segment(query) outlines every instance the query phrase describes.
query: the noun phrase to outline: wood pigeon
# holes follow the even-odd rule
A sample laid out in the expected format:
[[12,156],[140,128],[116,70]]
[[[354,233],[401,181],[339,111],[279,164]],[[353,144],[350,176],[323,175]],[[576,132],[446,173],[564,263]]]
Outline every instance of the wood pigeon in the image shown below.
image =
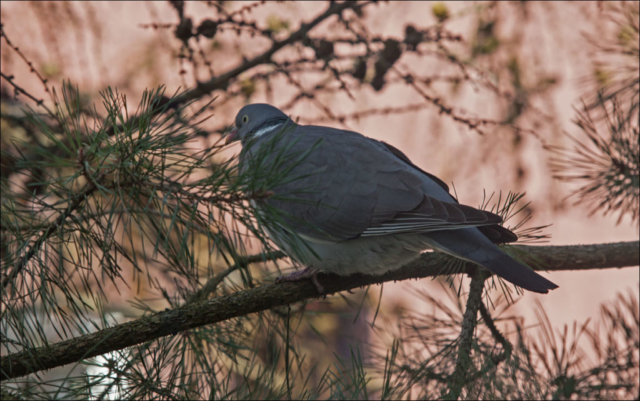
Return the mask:
[[280,277],[278,281],[293,281],[311,277],[319,291],[323,292],[316,278],[318,272],[333,273],[344,276],[356,273],[379,275],[398,268],[418,257],[426,249],[438,250],[484,267],[508,281],[530,291],[545,293],[558,286],[511,257],[494,244],[516,241],[518,236],[498,224],[503,220],[499,215],[460,204],[450,195],[448,186],[438,178],[414,165],[405,154],[392,146],[354,132],[326,127],[298,125],[280,110],[267,104],[249,104],[240,110],[235,120],[235,128],[228,133],[226,144],[239,140],[243,147],[239,160],[240,173],[250,171],[262,177],[260,186],[271,195],[252,201],[258,211],[276,211],[281,214],[276,223],[264,226],[270,238],[293,259],[308,267],[303,271]]

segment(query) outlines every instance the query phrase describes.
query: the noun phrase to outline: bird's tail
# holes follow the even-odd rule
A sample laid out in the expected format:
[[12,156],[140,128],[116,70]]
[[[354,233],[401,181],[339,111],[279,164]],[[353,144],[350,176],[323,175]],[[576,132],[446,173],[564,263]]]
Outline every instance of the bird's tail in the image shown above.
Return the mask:
[[558,286],[511,257],[495,245],[476,228],[469,228],[465,229],[440,231],[427,234],[433,242],[433,246],[456,257],[478,264],[484,267],[508,281],[527,290],[539,293],[547,293]]

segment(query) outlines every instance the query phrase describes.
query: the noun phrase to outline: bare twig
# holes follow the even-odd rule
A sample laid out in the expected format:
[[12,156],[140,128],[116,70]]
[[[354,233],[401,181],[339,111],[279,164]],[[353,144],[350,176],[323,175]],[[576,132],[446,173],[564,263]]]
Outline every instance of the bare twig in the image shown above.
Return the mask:
[[192,295],[188,300],[189,303],[200,301],[206,299],[209,295],[213,294],[220,283],[230,274],[240,268],[244,268],[251,264],[261,262],[276,260],[286,256],[282,251],[276,251],[263,254],[253,255],[244,257],[237,260],[236,264],[228,268],[223,272],[213,277],[204,284],[201,289],[192,294]]
[[23,94],[36,103],[36,105],[41,107],[45,109],[50,115],[54,115],[52,111],[45,105],[43,99],[39,99],[32,95],[24,89],[16,84],[14,81],[14,76],[10,75],[10,76],[0,72],[0,76],[6,80],[11,86],[13,86],[16,93],[21,93]]
[[[28,59],[19,48],[19,47],[14,45],[10,40],[6,34],[4,30],[4,26],[0,23],[0,36],[4,38],[8,46],[12,48],[20,57],[27,65],[32,73],[36,75],[43,85],[45,92],[50,93],[47,83],[47,79],[43,77],[33,65],[33,62]],[[28,94],[23,90],[21,90],[23,94]],[[35,97],[29,96],[33,99]]]
[[308,23],[303,23],[298,30],[285,39],[274,42],[272,46],[266,51],[259,55],[247,61],[225,73],[213,78],[206,82],[200,84],[195,88],[176,98],[172,102],[172,106],[176,106],[199,98],[216,90],[225,89],[229,84],[231,80],[237,77],[244,72],[261,64],[268,63],[274,54],[286,46],[301,40],[316,26],[330,17],[341,13],[347,9],[362,8],[371,2],[361,3],[347,1],[339,3],[333,1],[326,11]]

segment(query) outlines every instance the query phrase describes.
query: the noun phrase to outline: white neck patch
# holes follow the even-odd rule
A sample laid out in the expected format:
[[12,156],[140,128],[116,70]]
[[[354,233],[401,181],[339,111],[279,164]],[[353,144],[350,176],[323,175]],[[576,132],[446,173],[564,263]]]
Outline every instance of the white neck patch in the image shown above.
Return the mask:
[[284,125],[284,122],[278,122],[278,123],[266,126],[255,132],[252,136],[252,138],[257,138],[265,134],[275,130]]

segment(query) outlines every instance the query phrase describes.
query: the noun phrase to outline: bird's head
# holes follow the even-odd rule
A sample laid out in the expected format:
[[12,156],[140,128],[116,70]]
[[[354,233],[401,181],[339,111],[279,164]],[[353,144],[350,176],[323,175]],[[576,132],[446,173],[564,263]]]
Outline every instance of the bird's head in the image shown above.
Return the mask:
[[243,145],[250,140],[279,131],[290,118],[277,108],[267,104],[258,104],[245,105],[238,113],[235,119],[235,127],[227,135],[225,143],[228,144],[235,141],[240,140]]

